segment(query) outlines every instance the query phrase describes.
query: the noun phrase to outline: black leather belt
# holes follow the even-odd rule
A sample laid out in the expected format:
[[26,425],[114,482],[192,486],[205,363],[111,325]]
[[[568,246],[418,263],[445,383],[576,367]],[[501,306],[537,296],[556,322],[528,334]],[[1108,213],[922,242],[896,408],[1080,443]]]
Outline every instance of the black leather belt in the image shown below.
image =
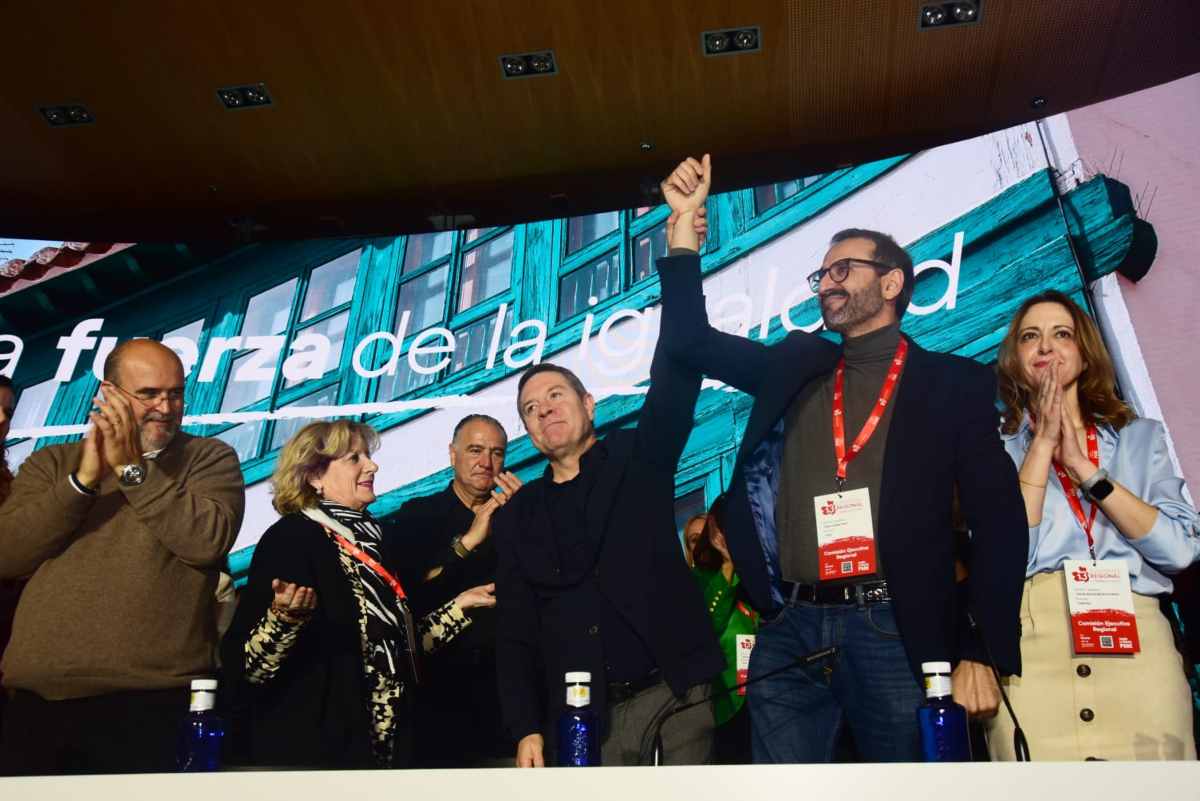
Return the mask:
[[660,669],[656,668],[649,673],[638,679],[622,682],[608,682],[607,687],[607,704],[612,705],[626,701],[642,691],[654,686],[662,681],[662,674]]
[[848,584],[830,585],[809,585],[783,581],[782,587],[785,603],[790,605],[800,602],[824,604],[849,604],[860,605],[890,601],[891,599],[886,581],[879,580]]

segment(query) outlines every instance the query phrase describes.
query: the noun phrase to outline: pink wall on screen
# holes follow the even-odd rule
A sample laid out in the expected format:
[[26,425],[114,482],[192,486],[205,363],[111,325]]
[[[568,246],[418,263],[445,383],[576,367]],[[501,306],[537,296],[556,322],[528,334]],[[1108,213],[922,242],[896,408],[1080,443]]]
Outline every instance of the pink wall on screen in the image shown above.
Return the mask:
[[1120,277],[1121,287],[1163,414],[1194,498],[1200,491],[1200,75],[1193,75],[1173,82],[1068,113],[1074,143],[1088,173],[1101,172],[1125,183],[1134,194],[1140,216],[1154,226],[1158,239],[1158,254],[1148,274],[1138,285]]

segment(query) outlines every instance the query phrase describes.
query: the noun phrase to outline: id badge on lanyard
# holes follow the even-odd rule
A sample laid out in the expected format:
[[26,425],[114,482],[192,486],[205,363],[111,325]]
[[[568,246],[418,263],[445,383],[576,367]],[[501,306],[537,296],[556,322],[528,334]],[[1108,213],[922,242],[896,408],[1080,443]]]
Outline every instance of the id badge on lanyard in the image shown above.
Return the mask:
[[[755,644],[756,634],[737,634],[736,639],[736,653],[735,657],[736,675],[736,684],[744,684],[747,680],[751,654]],[[743,686],[738,689],[737,694],[745,697],[747,688]]]
[[398,608],[404,620],[404,628],[406,636],[407,653],[409,658],[413,679],[420,681],[421,676],[416,657],[417,649],[414,620],[411,610],[407,602],[407,596],[400,583],[385,567],[355,544],[340,534],[324,526],[326,532],[340,548],[347,552],[351,557],[364,564],[384,580],[396,595]]
[[[1067,560],[1063,562],[1074,654],[1134,654],[1140,652],[1140,646],[1128,567],[1121,559],[1097,559],[1092,532],[1099,504],[1092,503],[1089,514],[1085,516],[1077,489],[1062,465],[1055,462],[1053,466],[1076,521],[1086,536],[1091,560]],[[1088,457],[1092,464],[1099,468],[1099,447],[1096,427],[1092,424],[1087,431]]]
[[818,577],[822,582],[873,574],[877,571],[878,561],[868,488],[844,490],[848,464],[858,455],[874,433],[893,395],[907,357],[908,342],[901,338],[875,405],[849,449],[846,444],[844,387],[845,375],[845,359],[840,360],[835,372],[832,425],[836,464],[835,480],[839,491],[814,497],[818,553]]

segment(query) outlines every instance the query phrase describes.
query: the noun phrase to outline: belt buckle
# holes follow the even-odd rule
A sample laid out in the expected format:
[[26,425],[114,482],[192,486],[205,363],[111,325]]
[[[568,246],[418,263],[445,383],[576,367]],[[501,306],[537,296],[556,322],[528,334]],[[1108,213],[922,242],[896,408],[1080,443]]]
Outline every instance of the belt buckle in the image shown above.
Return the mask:
[[888,600],[887,587],[882,585],[879,585],[862,590],[863,601],[872,603],[877,602],[882,602]]

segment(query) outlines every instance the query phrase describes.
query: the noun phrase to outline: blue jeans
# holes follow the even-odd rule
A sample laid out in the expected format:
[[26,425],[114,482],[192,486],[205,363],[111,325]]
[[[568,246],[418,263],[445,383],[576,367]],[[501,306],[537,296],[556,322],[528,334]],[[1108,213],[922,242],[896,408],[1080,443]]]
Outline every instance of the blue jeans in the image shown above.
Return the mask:
[[753,758],[756,763],[818,763],[831,761],[842,724],[848,724],[861,760],[873,762],[922,761],[916,710],[924,695],[909,665],[889,602],[861,606],[800,603],[784,607],[775,619],[761,627],[750,660],[749,679],[777,669],[810,652],[833,646],[838,648],[836,656],[815,665],[790,669],[747,688],[751,718]]

